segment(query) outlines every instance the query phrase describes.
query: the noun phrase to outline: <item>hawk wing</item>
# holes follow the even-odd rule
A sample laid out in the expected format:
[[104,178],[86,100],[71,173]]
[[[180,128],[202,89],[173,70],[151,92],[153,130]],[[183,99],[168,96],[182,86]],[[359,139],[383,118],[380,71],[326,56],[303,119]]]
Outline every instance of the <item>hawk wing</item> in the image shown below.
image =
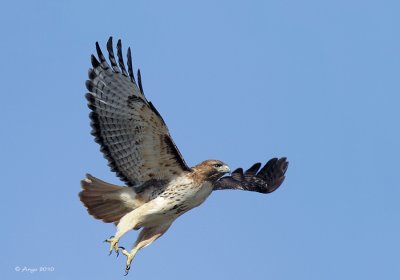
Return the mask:
[[106,42],[111,66],[107,62],[97,42],[96,47],[98,59],[92,54],[91,60],[93,67],[89,69],[89,80],[86,81],[88,106],[92,111],[90,115],[92,130],[96,142],[100,144],[101,149],[111,168],[122,180],[130,186],[134,186],[153,179],[158,180],[167,180],[181,172],[190,170],[173,141],[166,125],[162,118],[151,102],[147,100],[143,92],[140,71],[137,72],[138,81],[137,85],[133,74],[130,48],[128,48],[127,57],[128,73],[126,70],[122,55],[121,39],[117,44],[117,51],[118,65],[113,53],[112,37]]
[[285,173],[288,167],[288,162],[286,157],[279,158],[274,158],[270,160],[260,169],[262,163],[257,163],[244,172],[242,168],[239,168],[233,171],[231,175],[220,178],[214,185],[214,190],[234,189],[259,192],[262,193],[270,193],[276,190],[281,185],[285,178]]

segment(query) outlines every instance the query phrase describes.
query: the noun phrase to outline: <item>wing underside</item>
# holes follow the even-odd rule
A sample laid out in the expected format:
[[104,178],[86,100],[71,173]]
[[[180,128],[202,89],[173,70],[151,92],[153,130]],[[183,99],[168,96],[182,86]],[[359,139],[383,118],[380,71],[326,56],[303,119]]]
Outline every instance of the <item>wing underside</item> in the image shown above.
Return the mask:
[[126,70],[122,54],[122,47],[120,39],[117,45],[117,59],[115,59],[111,36],[107,43],[107,48],[111,65],[107,62],[97,42],[96,47],[98,59],[93,55],[91,60],[93,68],[89,68],[89,80],[85,83],[89,92],[86,95],[88,106],[91,110],[90,114],[92,130],[96,142],[100,144],[101,149],[111,168],[122,180],[130,186],[134,186],[153,179],[159,179],[166,180],[184,171],[190,170],[170,136],[167,126],[154,106],[144,96],[140,72],[137,74],[138,82],[136,82],[133,72],[132,65],[131,52],[128,48],[127,62],[128,70]]

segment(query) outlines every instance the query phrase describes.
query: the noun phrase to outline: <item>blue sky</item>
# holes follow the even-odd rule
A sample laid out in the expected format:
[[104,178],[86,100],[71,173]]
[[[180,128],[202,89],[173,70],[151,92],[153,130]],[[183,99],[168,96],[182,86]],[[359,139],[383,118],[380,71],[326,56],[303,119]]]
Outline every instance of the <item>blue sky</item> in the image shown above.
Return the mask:
[[[1,162],[2,184],[1,209],[3,213],[1,271],[4,279],[122,279],[125,259],[107,255],[107,245],[101,242],[114,233],[114,227],[90,218],[78,199],[79,182],[87,171],[109,182],[120,183],[109,169],[90,133],[84,86],[96,40],[104,47],[109,35],[123,39],[123,46],[132,46],[134,65],[141,68],[146,95],[160,111],[188,164],[193,165],[209,157],[224,160],[233,168],[242,167],[277,156],[287,156],[290,162],[286,181],[275,193],[268,195],[236,191],[215,192],[202,206],[179,218],[165,235],[137,256],[128,277],[134,279],[292,279],[400,279],[400,243],[399,132],[400,77],[399,1],[114,1],[9,1],[3,4],[0,13],[2,77],[2,107],[0,114],[2,158]],[[135,231],[122,238],[121,245],[129,247],[136,237]],[[16,272],[16,267],[34,270],[52,266],[53,272]]]

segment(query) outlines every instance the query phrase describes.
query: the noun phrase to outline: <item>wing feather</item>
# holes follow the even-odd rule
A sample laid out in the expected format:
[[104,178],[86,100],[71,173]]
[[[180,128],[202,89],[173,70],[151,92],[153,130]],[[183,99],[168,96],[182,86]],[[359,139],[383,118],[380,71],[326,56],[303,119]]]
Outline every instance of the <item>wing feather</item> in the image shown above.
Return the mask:
[[230,176],[221,177],[214,185],[214,190],[233,189],[252,191],[263,193],[270,193],[276,190],[281,185],[285,178],[285,174],[288,167],[288,163],[287,158],[283,157],[279,159],[275,158],[269,160],[260,170],[261,164],[257,163],[244,172],[242,168],[239,168],[232,172]]
[[114,72],[118,73],[120,72],[120,68],[119,70],[117,63],[115,59],[113,48],[112,38],[111,36],[107,42],[107,50],[109,54],[109,58],[112,68]]
[[117,50],[118,62],[124,76],[128,76],[123,59],[122,52],[122,45],[121,40],[118,40],[117,45]]
[[95,136],[95,141],[101,145],[100,149],[107,160],[112,171],[116,172],[119,177],[130,186],[137,186],[152,179],[161,180],[167,180],[184,171],[190,170],[172,139],[165,123],[161,116],[155,108],[144,96],[140,71],[138,73],[138,79],[139,87],[136,83],[133,73],[131,52],[128,48],[128,73],[125,67],[122,55],[122,45],[120,39],[117,44],[117,61],[114,54],[111,36],[107,43],[110,65],[106,60],[98,43],[96,42],[97,59],[93,54],[91,60],[93,68],[89,69],[89,80],[85,83],[88,90],[86,96],[88,106],[91,110],[90,116],[92,129],[91,134]]
[[128,71],[131,81],[136,84],[136,83],[133,72],[132,64],[131,51],[130,46],[127,51],[127,59]]

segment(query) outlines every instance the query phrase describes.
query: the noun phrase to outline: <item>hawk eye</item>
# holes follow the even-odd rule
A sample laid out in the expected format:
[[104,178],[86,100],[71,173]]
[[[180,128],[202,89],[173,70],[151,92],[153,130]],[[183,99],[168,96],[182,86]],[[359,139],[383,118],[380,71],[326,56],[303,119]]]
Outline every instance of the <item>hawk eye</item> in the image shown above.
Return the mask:
[[221,167],[223,165],[219,163],[212,165],[217,168]]

